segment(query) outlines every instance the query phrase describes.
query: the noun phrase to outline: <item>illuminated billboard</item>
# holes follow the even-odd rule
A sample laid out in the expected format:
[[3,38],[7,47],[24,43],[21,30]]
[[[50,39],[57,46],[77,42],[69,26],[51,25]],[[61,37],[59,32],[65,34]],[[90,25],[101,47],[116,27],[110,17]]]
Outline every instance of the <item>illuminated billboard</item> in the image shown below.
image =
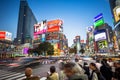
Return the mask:
[[99,41],[98,44],[98,48],[101,49],[108,48],[108,45],[106,40],[102,40],[104,41]]
[[47,26],[55,26],[56,25],[61,26],[63,23],[63,21],[58,19],[59,20],[52,20],[47,22]]
[[104,29],[100,29],[102,30],[95,30],[94,33],[94,37],[95,41],[98,41],[107,39],[106,32],[106,30]]
[[47,34],[46,39],[47,40],[53,40],[51,39],[59,40],[59,34],[54,32],[54,33],[51,32]]
[[120,19],[120,6],[118,6],[114,8],[113,11],[114,16],[116,24]]
[[97,42],[98,48],[98,52],[103,53],[109,52],[108,51],[108,44],[106,40],[102,40],[104,41],[99,41]]
[[52,20],[47,22],[47,32],[57,32],[62,30],[61,27],[63,23],[63,21],[58,19],[56,20]]
[[39,24],[35,24],[34,27],[34,34],[36,35],[46,33],[47,29],[46,23],[47,22],[43,21]]
[[45,40],[45,34],[42,34],[42,36],[41,41],[44,42]]
[[110,6],[113,18],[114,18],[114,25],[116,25],[120,20],[120,0],[109,0],[110,4]]
[[106,39],[106,33],[104,32],[102,33],[97,34],[93,37],[95,37],[95,41],[98,41]]
[[12,33],[8,32],[6,32],[5,39],[6,40],[12,40]]
[[96,28],[102,25],[103,24],[104,24],[103,14],[101,13],[95,17],[94,18],[94,28]]
[[0,39],[8,40],[12,40],[12,33],[5,31],[0,31]]
[[28,54],[29,47],[28,49],[27,47],[23,49],[23,53],[26,54]]
[[6,32],[4,31],[0,31],[0,40],[3,39],[5,39]]
[[104,21],[105,20],[102,19],[98,20],[98,21],[94,23],[94,28],[96,28],[102,25],[103,23],[104,25]]
[[60,26],[51,26],[53,27],[48,27],[47,32],[56,32],[60,31]]

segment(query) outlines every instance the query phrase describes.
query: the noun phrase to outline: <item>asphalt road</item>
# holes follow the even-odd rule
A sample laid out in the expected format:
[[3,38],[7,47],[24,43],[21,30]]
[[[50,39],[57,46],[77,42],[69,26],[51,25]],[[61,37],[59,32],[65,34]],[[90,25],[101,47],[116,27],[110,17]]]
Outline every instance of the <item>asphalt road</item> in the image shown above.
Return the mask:
[[[33,75],[36,75],[42,77],[46,77],[47,73],[49,70],[50,66],[55,66],[57,71],[59,71],[58,62],[57,62],[53,64],[45,64],[33,65],[35,66],[31,65],[33,66],[27,66],[30,67],[33,69]],[[6,66],[0,65],[0,69],[3,71],[10,72],[14,72],[12,73],[16,72],[14,73],[20,73],[24,74],[24,72],[26,67],[18,68],[10,68]],[[4,75],[4,74],[3,73],[3,75]]]

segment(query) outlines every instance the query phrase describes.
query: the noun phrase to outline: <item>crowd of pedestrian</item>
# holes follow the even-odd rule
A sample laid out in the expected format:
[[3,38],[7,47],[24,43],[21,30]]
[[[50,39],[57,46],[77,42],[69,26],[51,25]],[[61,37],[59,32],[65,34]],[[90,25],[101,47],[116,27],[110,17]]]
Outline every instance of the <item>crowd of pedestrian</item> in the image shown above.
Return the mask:
[[[71,60],[65,61],[67,62],[61,61],[59,64],[59,72],[56,71],[56,67],[54,66],[50,66],[50,72],[49,70],[46,76],[46,80],[120,80],[120,61],[117,61],[113,62],[112,59],[108,59],[96,60],[96,62],[92,62],[90,63],[84,62],[83,64],[79,63],[79,58],[78,60],[76,57],[75,62],[69,61]],[[28,68],[25,71],[26,79],[23,80],[40,80],[40,78],[35,76],[31,76],[32,74],[32,69]],[[30,77],[37,78],[35,79],[30,79]]]

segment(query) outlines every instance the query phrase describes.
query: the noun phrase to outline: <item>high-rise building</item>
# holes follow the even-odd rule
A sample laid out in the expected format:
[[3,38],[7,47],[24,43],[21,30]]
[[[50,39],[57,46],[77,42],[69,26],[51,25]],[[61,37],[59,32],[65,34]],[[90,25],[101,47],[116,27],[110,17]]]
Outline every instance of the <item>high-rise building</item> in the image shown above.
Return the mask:
[[117,44],[119,49],[117,50],[120,50],[120,0],[109,0],[111,11],[113,17],[114,29],[115,34],[117,39],[115,40],[117,40]]
[[29,43],[31,43],[33,38],[34,28],[33,26],[35,26],[33,25],[37,23],[37,21],[33,13],[28,4],[26,0],[21,0],[20,2],[19,15],[18,20],[17,35],[16,42],[20,44]]
[[113,17],[114,23],[114,25],[118,24],[120,21],[120,0],[109,0],[111,11]]

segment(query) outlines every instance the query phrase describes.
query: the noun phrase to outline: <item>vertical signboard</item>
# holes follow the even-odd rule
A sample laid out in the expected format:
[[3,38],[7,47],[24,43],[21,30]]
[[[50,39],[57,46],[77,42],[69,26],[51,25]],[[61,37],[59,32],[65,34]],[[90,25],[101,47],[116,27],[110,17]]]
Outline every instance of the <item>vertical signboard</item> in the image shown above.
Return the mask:
[[6,34],[5,36],[6,32],[4,31],[0,31],[0,40],[2,39],[6,39],[5,38]]
[[102,25],[103,24],[104,24],[103,14],[101,13],[95,17],[94,18],[94,28],[96,28]]

